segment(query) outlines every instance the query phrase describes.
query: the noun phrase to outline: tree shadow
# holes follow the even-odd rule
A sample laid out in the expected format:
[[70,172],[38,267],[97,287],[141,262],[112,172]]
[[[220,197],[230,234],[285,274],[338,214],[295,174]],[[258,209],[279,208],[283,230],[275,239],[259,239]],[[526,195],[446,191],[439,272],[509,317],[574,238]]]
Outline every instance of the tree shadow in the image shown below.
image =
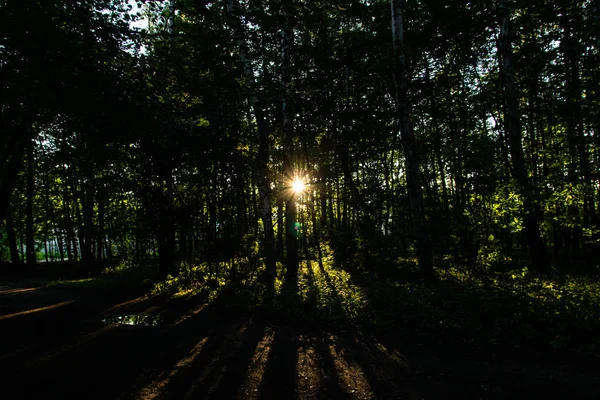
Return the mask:
[[274,336],[261,384],[259,390],[259,398],[264,400],[271,399],[298,399],[297,384],[297,363],[298,333],[294,328],[279,326],[274,328]]
[[[169,329],[157,339],[163,344],[157,347],[161,353],[155,356],[150,365],[150,376],[141,379],[135,392],[138,396],[153,398],[180,398],[197,397],[232,398],[244,382],[245,373],[256,348],[266,332],[264,324],[254,322],[250,317],[228,307],[226,296],[220,295],[218,299],[186,318],[174,321]],[[154,397],[153,392],[159,396]]]
[[259,342],[263,339],[265,332],[265,325],[244,318],[230,327],[211,336],[199,355],[184,376],[182,373],[178,374],[167,389],[172,398],[195,398],[200,397],[204,398],[227,399],[235,398],[243,389],[247,372]]
[[344,393],[340,382],[340,377],[335,367],[334,362],[328,347],[329,346],[328,339],[322,337],[316,339],[314,342],[315,349],[318,355],[318,363],[320,383],[318,391],[318,398],[342,398]]
[[372,337],[361,335],[344,335],[337,337],[338,353],[344,359],[345,364],[359,370],[375,398],[380,399],[394,398],[403,399],[424,398],[422,387],[431,386],[431,382],[419,382],[422,384],[417,386],[417,378],[408,360],[398,351],[389,349]]
[[[49,363],[34,372],[36,376],[40,376],[39,395],[53,393],[60,398],[65,392],[87,398],[115,398],[119,396],[134,397],[138,392],[137,388],[132,390],[133,386],[144,386],[166,371],[192,351],[199,340],[210,335],[215,325],[218,304],[207,306],[181,323],[162,326],[117,326],[79,346],[69,349]],[[62,378],[55,376],[58,370],[61,375],[69,376],[69,382],[67,386]]]
[[[374,338],[359,333],[357,329],[351,322],[351,317],[347,315],[343,305],[344,300],[338,287],[339,277],[334,281],[328,267],[319,271],[321,276],[319,282],[325,286],[332,313],[337,318],[342,318],[336,323],[324,323],[328,330],[320,332],[313,344],[318,354],[318,369],[321,378],[317,398],[419,398],[423,392],[416,389],[416,379],[407,360],[397,351],[389,351]],[[308,281],[313,285],[318,286],[314,273],[308,264]],[[377,286],[355,286],[365,291]],[[354,284],[356,271],[349,279]],[[317,291],[320,289],[309,286],[309,290]],[[426,387],[431,385],[427,383],[419,382]]]
[[[273,329],[274,331],[273,338],[264,373],[258,390],[259,398],[264,400],[273,399],[298,399],[297,377],[297,370],[299,337],[297,329],[293,323],[288,323],[276,325]],[[298,282],[286,280],[280,294],[280,300],[284,305],[291,306],[297,305],[299,301],[297,289]]]
[[[156,326],[103,326],[97,322],[94,326],[83,325],[76,320],[67,325],[58,324],[55,332],[40,332],[40,335],[60,336],[63,329],[65,341],[56,340],[36,346],[33,350],[35,361],[26,363],[21,354],[11,358],[11,386],[25,397],[49,396],[60,398],[67,394],[83,398],[130,398],[139,397],[143,394],[145,398],[179,398],[196,393],[218,393],[230,398],[243,381],[244,373],[256,347],[264,333],[264,324],[255,324],[246,316],[227,307],[227,301],[220,296],[208,305],[203,304],[205,298],[200,298],[181,306],[196,307],[186,314],[167,318],[167,324]],[[31,379],[35,379],[36,385],[27,384]],[[205,376],[206,382],[198,380]]]

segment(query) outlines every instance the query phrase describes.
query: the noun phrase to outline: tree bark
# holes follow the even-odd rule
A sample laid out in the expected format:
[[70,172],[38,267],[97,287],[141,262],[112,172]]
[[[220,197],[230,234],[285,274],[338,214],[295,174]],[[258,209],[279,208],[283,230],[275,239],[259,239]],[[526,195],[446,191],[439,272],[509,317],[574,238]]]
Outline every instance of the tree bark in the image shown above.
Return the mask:
[[419,162],[416,147],[416,141],[410,116],[407,94],[406,69],[406,62],[404,48],[404,41],[402,0],[391,0],[392,20],[392,32],[396,64],[394,69],[395,89],[395,96],[397,112],[400,123],[400,128],[405,162],[407,183],[415,235],[419,268],[425,278],[430,279],[435,277],[433,266],[431,246],[427,226],[419,168]]
[[63,238],[62,233],[61,231],[57,229],[55,221],[53,219],[53,234],[56,239],[58,249],[59,253],[60,261],[63,262],[65,261],[64,250]]
[[281,197],[277,199],[277,216],[278,214],[277,223],[277,233],[276,252],[276,256],[278,260],[282,260],[284,255],[285,222],[284,200]]
[[94,199],[94,189],[90,181],[83,184],[82,203],[83,225],[82,240],[82,258],[87,267],[91,267],[95,260],[94,257],[94,253],[92,248],[93,242],[93,234],[94,230],[93,223]]
[[105,245],[105,209],[105,203],[103,197],[98,200],[98,222],[96,239],[97,243],[96,248],[96,260],[101,266],[106,256],[104,251]]
[[16,237],[11,211],[12,210],[8,209],[5,216],[7,235],[10,253],[11,261],[14,266],[17,266],[21,264],[21,260],[19,254]]
[[173,197],[174,193],[172,169],[165,165],[161,165],[161,175],[163,182],[163,186],[161,189],[161,195],[159,199],[159,208],[158,243],[159,262],[158,279],[162,281],[169,275],[174,273],[175,234]]
[[73,254],[71,245],[72,225],[72,220],[70,214],[69,198],[67,182],[67,172],[65,169],[63,179],[63,200],[64,208],[63,212],[65,219],[65,241],[68,261],[73,261]]
[[26,262],[28,267],[34,267],[37,263],[35,250],[34,227],[33,208],[34,186],[34,179],[35,175],[34,166],[34,154],[33,141],[29,140],[26,150],[27,154],[27,168],[26,191]]
[[508,0],[501,0],[499,8],[500,24],[500,33],[498,47],[502,62],[502,77],[504,89],[506,93],[506,106],[505,127],[512,163],[512,175],[520,187],[524,205],[524,225],[526,238],[532,262],[535,268],[544,271],[550,269],[550,262],[545,244],[542,239],[539,228],[540,216],[541,211],[535,201],[535,189],[529,180],[527,168],[525,164],[522,142],[521,125],[516,87],[514,78],[513,59],[510,25],[510,15],[508,7]]

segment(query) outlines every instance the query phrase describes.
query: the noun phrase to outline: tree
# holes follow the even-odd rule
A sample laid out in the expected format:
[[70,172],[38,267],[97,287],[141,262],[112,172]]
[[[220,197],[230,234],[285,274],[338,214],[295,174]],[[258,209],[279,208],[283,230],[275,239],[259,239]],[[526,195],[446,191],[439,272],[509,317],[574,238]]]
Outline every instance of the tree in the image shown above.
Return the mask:
[[531,258],[535,267],[541,270],[548,270],[550,266],[550,261],[539,230],[540,208],[535,199],[535,191],[528,177],[528,173],[525,163],[523,152],[521,132],[521,125],[516,87],[515,87],[510,19],[510,13],[507,0],[501,0],[499,5],[500,31],[498,49],[501,59],[502,79],[507,101],[506,107],[505,128],[510,150],[512,175],[519,185],[523,199],[525,232],[530,250]]
[[424,276],[430,279],[434,276],[431,248],[424,207],[418,157],[416,146],[416,140],[410,115],[407,93],[406,62],[403,23],[403,5],[401,0],[391,0],[392,18],[392,34],[395,54],[394,85],[395,98],[405,160],[407,184],[417,246],[417,255],[420,269]]
[[260,213],[264,229],[263,251],[266,267],[266,272],[269,282],[273,281],[275,274],[275,242],[272,217],[271,194],[268,165],[270,150],[270,141],[266,118],[264,114],[263,105],[257,94],[254,79],[254,72],[246,48],[243,28],[236,14],[236,8],[233,0],[226,0],[225,9],[228,23],[235,36],[245,78],[249,87],[248,100],[253,110],[256,121],[259,146],[255,162],[256,179],[258,186],[260,201]]
[[291,56],[293,41],[293,29],[285,9],[285,4],[282,3],[281,12],[282,16],[281,43],[282,83],[283,87],[282,112],[282,133],[283,155],[283,167],[285,175],[286,192],[285,213],[286,262],[286,280],[293,282],[297,281],[298,269],[298,247],[296,235],[296,225],[297,211],[296,207],[297,195],[292,186],[298,177],[293,164],[294,159],[293,142],[293,119],[292,119],[290,90],[291,82]]

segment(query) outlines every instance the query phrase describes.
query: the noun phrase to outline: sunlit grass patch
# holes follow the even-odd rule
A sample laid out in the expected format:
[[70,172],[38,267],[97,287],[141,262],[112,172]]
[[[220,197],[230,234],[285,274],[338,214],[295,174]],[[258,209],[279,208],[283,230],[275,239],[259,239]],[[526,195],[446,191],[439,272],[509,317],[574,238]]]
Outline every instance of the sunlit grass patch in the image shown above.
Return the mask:
[[251,261],[246,258],[238,258],[217,264],[200,263],[195,265],[182,263],[176,276],[169,275],[166,280],[154,284],[149,292],[153,295],[165,295],[173,297],[189,297],[201,295],[205,296],[207,304],[214,301],[226,290],[228,291],[228,302],[232,304],[241,303],[245,306],[252,307],[260,304],[264,296],[265,288],[259,282],[259,278],[264,272],[264,265]]
[[177,276],[168,275],[166,280],[154,284],[150,292],[152,295],[166,294],[176,297],[180,297],[214,291],[216,289],[225,284],[225,279],[216,275],[210,275],[209,266],[205,263],[197,265],[182,265]]
[[346,271],[335,267],[326,258],[323,263],[323,271],[316,261],[303,261],[299,273],[298,291],[301,303],[304,310],[309,313],[313,313],[322,318],[329,319],[343,319],[352,321],[357,319],[369,305],[363,289],[352,282],[351,275]]

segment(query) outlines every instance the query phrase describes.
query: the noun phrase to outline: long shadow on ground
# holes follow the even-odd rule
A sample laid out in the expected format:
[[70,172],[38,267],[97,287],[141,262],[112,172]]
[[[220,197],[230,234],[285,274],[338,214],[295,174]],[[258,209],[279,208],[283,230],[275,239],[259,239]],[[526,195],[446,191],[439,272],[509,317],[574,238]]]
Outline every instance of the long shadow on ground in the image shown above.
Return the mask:
[[[218,298],[209,303],[201,295],[175,304],[156,298],[145,301],[136,298],[115,308],[110,304],[101,304],[88,297],[72,297],[73,293],[52,292],[48,298],[38,294],[35,301],[13,298],[19,304],[36,307],[73,300],[69,305],[28,314],[12,315],[23,310],[14,305],[12,314],[0,314],[0,328],[5,339],[14,343],[14,348],[4,342],[0,350],[3,393],[11,393],[19,398],[154,399],[392,399],[473,399],[514,398],[515,393],[543,393],[546,398],[582,398],[597,392],[593,382],[582,378],[578,390],[574,390],[575,379],[568,385],[547,385],[552,377],[541,377],[538,381],[510,366],[506,371],[493,364],[442,360],[414,348],[408,361],[399,346],[403,339],[391,330],[384,340],[348,329],[330,328],[297,320],[291,316],[266,316],[231,307],[231,294],[224,290]],[[163,310],[164,324],[156,326],[102,325],[99,309],[113,313],[157,312]],[[5,298],[1,298],[7,311],[11,306]]]

